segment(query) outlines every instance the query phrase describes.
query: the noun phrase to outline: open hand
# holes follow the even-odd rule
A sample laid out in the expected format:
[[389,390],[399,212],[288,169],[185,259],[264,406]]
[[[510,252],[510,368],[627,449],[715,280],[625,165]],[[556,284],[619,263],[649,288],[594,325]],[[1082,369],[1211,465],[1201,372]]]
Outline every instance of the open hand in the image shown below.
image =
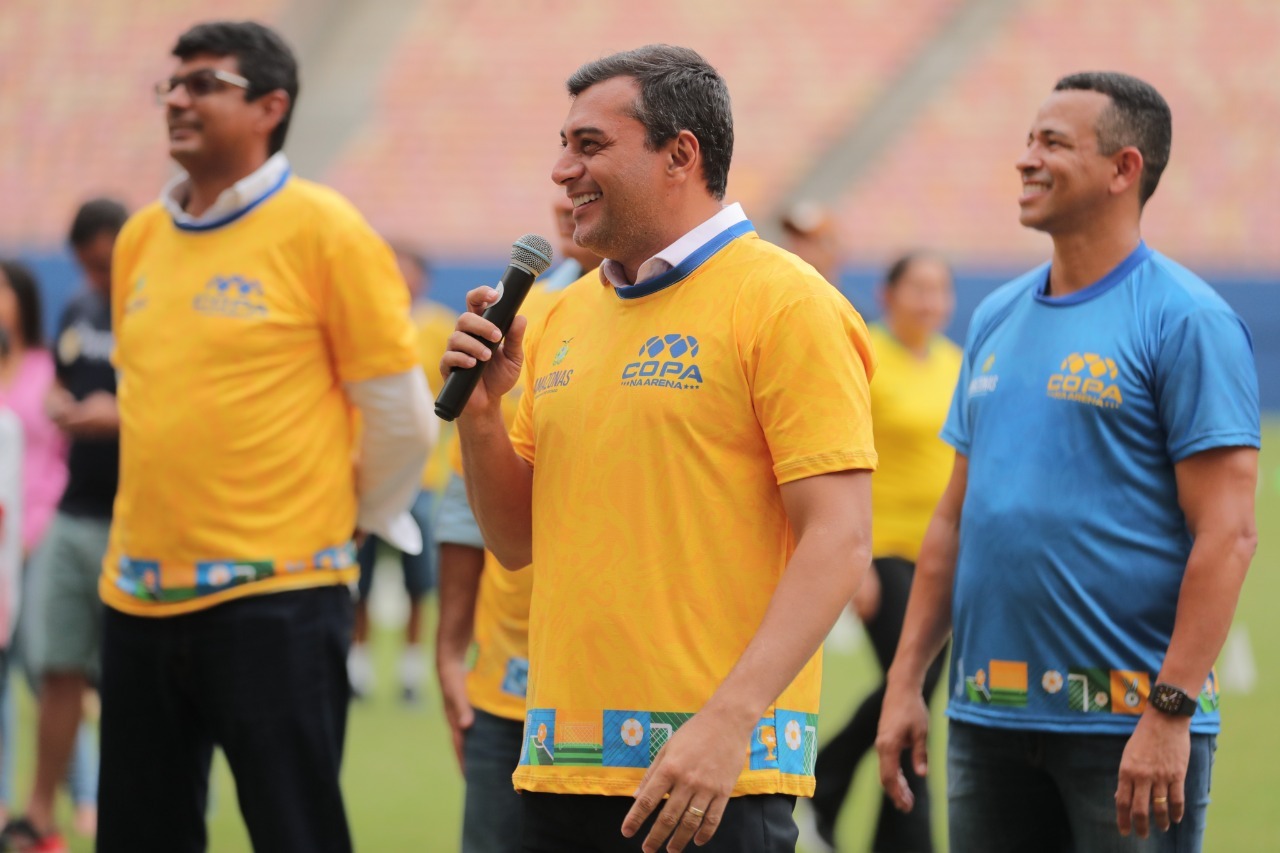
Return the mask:
[[661,806],[660,812],[643,844],[644,853],[655,853],[670,839],[665,850],[675,853],[682,851],[691,839],[700,846],[709,842],[720,824],[731,794],[745,763],[750,734],[704,710],[691,718],[667,742],[659,752],[643,778],[635,794],[635,802],[622,824],[622,834],[629,838],[635,835],[647,819]]
[[910,749],[915,773],[923,778],[927,770],[927,735],[929,723],[928,709],[919,688],[896,686],[890,681],[883,702],[876,744],[879,761],[880,782],[886,794],[898,809],[909,813],[914,806],[914,796],[902,771],[901,758],[903,752]]

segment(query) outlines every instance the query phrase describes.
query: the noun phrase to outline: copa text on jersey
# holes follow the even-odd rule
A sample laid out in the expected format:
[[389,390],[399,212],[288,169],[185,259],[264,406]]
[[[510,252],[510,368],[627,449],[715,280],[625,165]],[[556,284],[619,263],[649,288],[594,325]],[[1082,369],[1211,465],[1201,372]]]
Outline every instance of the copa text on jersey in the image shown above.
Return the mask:
[[651,386],[669,388],[677,390],[696,390],[700,389],[703,378],[696,363],[687,363],[680,361],[665,361],[649,360],[629,363],[622,369],[621,384],[625,387]]

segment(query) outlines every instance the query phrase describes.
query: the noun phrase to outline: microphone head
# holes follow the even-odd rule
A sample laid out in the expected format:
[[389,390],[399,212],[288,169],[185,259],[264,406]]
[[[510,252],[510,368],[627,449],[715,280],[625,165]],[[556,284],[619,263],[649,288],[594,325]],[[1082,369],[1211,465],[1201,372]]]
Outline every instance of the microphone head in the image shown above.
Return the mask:
[[518,266],[536,276],[540,275],[550,267],[553,257],[553,251],[550,243],[543,237],[533,234],[528,234],[523,236],[512,245],[510,265]]

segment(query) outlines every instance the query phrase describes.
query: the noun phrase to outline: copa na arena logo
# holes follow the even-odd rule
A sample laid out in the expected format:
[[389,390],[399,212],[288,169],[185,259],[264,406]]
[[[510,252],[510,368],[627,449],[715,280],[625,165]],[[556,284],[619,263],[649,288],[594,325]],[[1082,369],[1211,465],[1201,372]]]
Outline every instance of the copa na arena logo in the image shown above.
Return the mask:
[[629,387],[649,386],[670,388],[676,390],[698,390],[704,380],[697,362],[700,346],[696,336],[679,333],[650,336],[638,350],[637,359],[627,364],[622,370],[621,385]]
[[262,286],[260,282],[237,275],[215,276],[208,281],[201,292],[195,296],[192,303],[194,310],[201,313],[242,319],[266,315],[268,311]]
[[1119,408],[1124,400],[1117,383],[1118,369],[1114,359],[1089,352],[1072,352],[1060,363],[1058,371],[1050,376],[1047,385],[1047,395],[1052,398],[1072,401],[1110,409]]

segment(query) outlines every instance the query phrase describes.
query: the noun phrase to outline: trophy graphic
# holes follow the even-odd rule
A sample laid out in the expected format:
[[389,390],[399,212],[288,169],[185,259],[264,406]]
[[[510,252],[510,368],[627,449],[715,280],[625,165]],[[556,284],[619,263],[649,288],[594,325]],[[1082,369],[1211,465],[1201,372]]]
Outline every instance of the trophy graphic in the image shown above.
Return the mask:
[[760,743],[765,746],[767,751],[766,758],[767,761],[776,761],[776,756],[777,740],[775,727],[770,725],[763,725],[758,728],[757,738]]

